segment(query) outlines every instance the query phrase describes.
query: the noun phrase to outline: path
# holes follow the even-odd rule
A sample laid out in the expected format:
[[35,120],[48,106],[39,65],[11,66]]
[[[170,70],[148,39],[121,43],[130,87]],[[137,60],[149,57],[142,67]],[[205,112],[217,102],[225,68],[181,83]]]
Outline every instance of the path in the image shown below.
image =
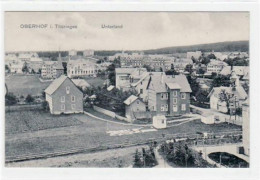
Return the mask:
[[153,167],[154,168],[172,168],[172,165],[171,167],[165,159],[164,161],[164,158],[160,155],[158,151],[159,147],[158,145],[154,150],[155,156],[158,163],[159,164]]

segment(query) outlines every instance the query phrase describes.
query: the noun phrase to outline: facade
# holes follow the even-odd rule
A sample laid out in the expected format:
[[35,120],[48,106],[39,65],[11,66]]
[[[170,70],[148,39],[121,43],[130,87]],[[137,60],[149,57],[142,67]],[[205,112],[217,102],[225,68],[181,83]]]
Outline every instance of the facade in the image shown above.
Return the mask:
[[92,56],[94,56],[94,50],[88,49],[89,50],[84,50],[83,52],[83,56],[87,57]]
[[128,119],[133,120],[137,119],[136,118],[135,113],[144,112],[146,112],[146,106],[144,102],[142,101],[137,97],[133,95],[132,95],[124,101],[125,107],[125,115]]
[[86,59],[80,59],[78,60],[70,60],[67,65],[67,71],[68,77],[73,78],[71,77],[76,77],[80,76],[84,77],[85,76],[95,76],[97,74],[97,70],[96,65],[92,60]]
[[41,69],[43,64],[43,60],[40,58],[30,58],[32,59],[28,62],[27,63],[28,67],[30,72],[32,72],[32,70],[37,73]]
[[56,71],[57,61],[44,61],[42,67],[41,73],[41,77],[45,79],[54,79],[58,76],[56,76]]
[[149,80],[147,88],[148,90],[148,108],[151,112],[155,112],[158,115],[177,116],[188,113],[190,112],[190,93],[192,92],[189,84],[187,80],[186,76],[182,75],[172,76],[168,76],[163,74],[160,76],[151,76]]
[[51,114],[60,114],[65,113],[63,114],[79,113],[83,113],[83,94],[72,81],[71,79],[64,75],[61,75],[60,77],[56,79],[49,85],[45,91],[46,95],[46,101],[48,102]]
[[223,68],[227,66],[227,63],[223,62],[224,61],[215,60],[211,59],[210,61],[211,62],[207,64],[207,70],[206,74],[209,75],[213,74],[211,73],[215,73],[219,74],[222,70]]
[[21,74],[24,72],[22,71],[24,66],[25,66],[25,62],[17,61],[19,62],[15,62],[9,63],[10,72],[16,74]]

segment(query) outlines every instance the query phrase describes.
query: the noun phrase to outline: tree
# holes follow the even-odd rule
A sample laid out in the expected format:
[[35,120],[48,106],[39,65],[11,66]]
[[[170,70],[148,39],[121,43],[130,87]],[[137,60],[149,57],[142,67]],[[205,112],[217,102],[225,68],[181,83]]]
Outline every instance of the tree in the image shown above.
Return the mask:
[[206,72],[205,69],[204,69],[200,67],[197,71],[197,74],[204,74]]
[[139,168],[143,166],[143,164],[141,160],[140,155],[138,151],[138,150],[137,148],[134,156],[134,163],[133,167],[135,167]]
[[218,87],[223,86],[228,87],[232,84],[231,83],[229,76],[220,75],[216,75],[216,77],[213,77],[213,80],[211,85],[211,89],[214,87]]
[[33,68],[31,71],[32,74],[35,74],[35,72]]
[[189,76],[188,74],[187,79],[191,87],[192,93],[191,91],[191,95],[195,96],[199,90],[200,89],[199,84],[196,80],[196,78],[195,78],[190,75]]
[[42,103],[42,107],[45,111],[49,111],[49,105],[47,101],[43,101]]
[[27,73],[29,72],[29,69],[26,63],[25,64],[23,68],[22,67],[22,72]]
[[232,97],[232,95],[227,93],[225,90],[221,90],[220,94],[219,95],[219,99],[221,102],[225,102],[226,104],[227,109],[227,113],[230,114],[230,101]]
[[216,54],[212,54],[212,53],[208,55],[207,58],[208,59],[217,59],[215,55]]
[[199,103],[206,104],[204,103],[209,102],[208,93],[208,92],[203,90],[199,90],[196,95],[196,98]]
[[28,94],[25,100],[27,103],[31,103],[34,102],[34,98],[29,94]]
[[172,63],[171,65],[171,69],[165,72],[166,75],[178,75],[179,73],[175,71],[174,65]]
[[38,74],[41,74],[42,69],[40,67],[38,70]]
[[185,71],[189,72],[190,75],[193,71],[192,68],[194,67],[190,64],[187,64],[185,68]]
[[13,105],[17,103],[18,101],[16,97],[13,93],[9,93],[5,95],[5,105]]

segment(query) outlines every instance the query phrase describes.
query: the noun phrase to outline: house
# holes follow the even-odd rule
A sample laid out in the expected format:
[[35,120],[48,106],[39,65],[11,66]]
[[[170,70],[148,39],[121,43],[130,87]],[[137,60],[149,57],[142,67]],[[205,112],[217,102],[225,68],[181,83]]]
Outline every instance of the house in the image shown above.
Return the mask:
[[41,77],[45,79],[54,79],[58,76],[56,76],[56,71],[57,61],[44,61],[42,67],[41,73]]
[[39,57],[37,53],[31,53],[25,52],[27,53],[19,53],[18,58],[20,60],[24,62],[28,62],[31,61],[32,58],[38,58]]
[[144,102],[140,100],[137,96],[131,95],[131,96],[127,98],[124,102],[125,106],[125,116],[130,120],[135,120],[136,118],[135,113],[144,112],[146,112],[146,106]]
[[90,85],[86,80],[82,79],[72,79],[73,83],[78,87],[82,88],[84,90],[92,86],[90,86]]
[[28,61],[27,65],[28,63],[29,72],[35,71],[33,72],[39,72],[39,71],[42,67],[43,63],[43,59],[42,58],[34,57],[36,58],[32,58],[30,59],[32,60]]
[[[130,90],[131,88],[131,83],[137,82],[141,77],[142,73],[146,72],[147,70],[144,68],[117,68],[115,69],[116,75],[116,85],[115,85],[117,89],[122,89],[123,91]],[[132,77],[131,75],[132,73]]]
[[[242,106],[242,102],[246,100],[247,96],[247,94],[244,89],[240,84],[239,82],[239,78],[233,72],[233,76],[231,76],[231,80],[234,81],[234,85],[227,87],[222,86],[213,88],[209,94],[208,96],[210,99],[210,108],[224,113],[228,112],[228,108],[233,109],[238,108]],[[227,102],[228,104],[229,102],[229,108],[228,106]]]
[[73,82],[71,79],[64,75],[61,75],[60,77],[56,79],[45,89],[46,97],[46,101],[48,102],[51,114],[60,114],[65,113],[63,114],[79,113],[83,113],[83,94]]
[[23,67],[25,66],[25,62],[19,61],[17,62],[15,62],[9,63],[10,72],[13,73],[18,74],[22,74],[23,72]]
[[215,73],[219,74],[224,67],[229,65],[226,65],[228,64],[222,61],[211,59],[209,63],[207,65],[207,70],[206,74],[209,75],[213,74],[211,73]]
[[147,87],[148,91],[148,108],[151,112],[155,112],[158,115],[177,116],[188,113],[190,112],[190,94],[192,91],[185,75],[180,75],[172,76],[161,74],[161,76],[151,76],[148,83]]
[[94,56],[94,50],[90,49],[86,50],[83,51],[83,56],[87,57],[91,56]]
[[220,74],[223,75],[231,75],[231,72],[234,71],[235,71],[236,75],[240,77],[242,77],[246,75],[247,73],[248,75],[249,70],[249,66],[232,66],[234,67],[229,66],[225,66],[221,71]]
[[69,60],[68,64],[67,65],[67,73],[69,78],[80,76],[80,77],[91,76],[95,76],[97,74],[96,63],[91,60],[93,59],[80,59],[76,60]]
[[151,76],[161,76],[161,74],[162,74],[166,75],[165,74],[164,72],[146,72],[142,73],[141,78],[139,78],[139,80],[135,82],[131,83],[131,87],[135,89],[137,92],[140,98],[145,102],[149,101],[148,100],[148,92],[147,87],[149,80]]

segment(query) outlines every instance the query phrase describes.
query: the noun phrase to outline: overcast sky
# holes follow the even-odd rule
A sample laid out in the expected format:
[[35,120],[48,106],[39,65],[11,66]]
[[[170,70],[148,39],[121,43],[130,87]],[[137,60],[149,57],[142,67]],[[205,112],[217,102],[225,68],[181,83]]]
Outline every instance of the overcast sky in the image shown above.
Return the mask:
[[[249,40],[249,13],[245,12],[221,12],[223,13],[213,12],[209,13],[205,12],[5,12],[5,51],[35,51],[58,50],[68,50],[72,49],[81,50],[85,49],[104,50],[141,50],[159,48],[172,46],[189,45],[228,41]],[[21,24],[48,24],[48,28],[43,29],[33,28],[21,28]],[[77,26],[77,29],[63,29],[49,28],[51,24],[53,26],[56,24]],[[123,28],[115,29],[101,28],[102,24],[109,25],[123,25]]]

